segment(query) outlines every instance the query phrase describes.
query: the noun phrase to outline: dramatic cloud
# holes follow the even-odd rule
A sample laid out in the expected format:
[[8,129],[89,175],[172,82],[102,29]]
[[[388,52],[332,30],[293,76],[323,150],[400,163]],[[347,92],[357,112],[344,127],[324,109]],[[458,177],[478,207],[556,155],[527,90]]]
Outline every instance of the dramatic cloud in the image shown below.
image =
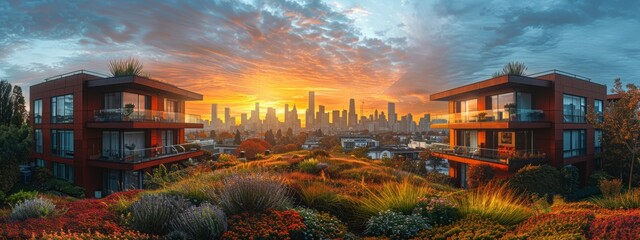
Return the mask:
[[330,110],[348,108],[348,98],[356,98],[359,106],[363,100],[366,113],[376,108],[385,111],[387,101],[396,101],[399,113],[412,112],[415,116],[431,111],[443,111],[442,104],[428,102],[428,94],[486,78],[507,62],[516,60],[527,63],[531,73],[556,68],[587,76],[601,83],[610,83],[613,78],[620,77],[627,81],[640,81],[640,73],[636,68],[640,62],[640,39],[639,4],[635,1],[554,1],[525,4],[508,1],[477,2],[461,1],[309,1],[257,0],[253,1],[186,1],[149,3],[141,1],[0,1],[0,78],[28,87],[49,76],[80,69],[106,72],[108,60],[133,56],[141,59],[153,78],[172,83],[205,95],[205,101],[188,104],[190,109],[208,118],[209,103],[218,103],[220,107],[231,107],[234,115],[247,111],[259,100],[262,107],[276,107],[279,111],[286,102],[305,110],[307,91],[316,90],[316,103],[323,104]]

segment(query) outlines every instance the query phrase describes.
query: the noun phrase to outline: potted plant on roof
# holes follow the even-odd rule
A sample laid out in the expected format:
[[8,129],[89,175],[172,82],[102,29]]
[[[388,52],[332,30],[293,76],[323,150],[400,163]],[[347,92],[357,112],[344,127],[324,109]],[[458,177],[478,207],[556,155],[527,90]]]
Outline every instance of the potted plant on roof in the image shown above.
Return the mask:
[[126,104],[125,105],[123,115],[124,115],[124,119],[125,121],[129,121],[129,118],[132,113],[133,113],[135,106],[134,104],[130,103]]

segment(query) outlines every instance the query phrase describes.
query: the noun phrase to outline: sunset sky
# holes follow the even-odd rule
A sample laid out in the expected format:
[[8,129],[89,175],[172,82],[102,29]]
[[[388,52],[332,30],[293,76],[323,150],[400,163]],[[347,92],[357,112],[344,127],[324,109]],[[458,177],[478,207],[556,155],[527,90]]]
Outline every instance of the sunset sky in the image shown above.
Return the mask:
[[233,116],[249,111],[258,100],[262,107],[276,107],[281,114],[285,103],[296,104],[301,115],[307,107],[307,91],[316,91],[316,103],[325,105],[328,110],[348,109],[348,98],[355,98],[359,109],[362,100],[367,115],[376,108],[386,112],[386,101],[396,102],[396,110],[401,114],[412,112],[415,118],[427,112],[440,113],[446,110],[442,104],[430,103],[428,97],[430,93],[488,78],[510,60],[525,62],[532,73],[556,68],[589,77],[596,82],[610,85],[618,76],[625,82],[640,83],[640,1],[436,1],[416,0],[380,1],[153,1],[0,1],[0,78],[23,87],[28,97],[28,87],[50,76],[81,69],[108,73],[107,64],[110,60],[133,56],[143,61],[152,78],[168,82],[204,95],[204,101],[190,103],[188,113],[198,113],[208,120],[210,103],[218,103],[219,116],[225,107],[231,107]]

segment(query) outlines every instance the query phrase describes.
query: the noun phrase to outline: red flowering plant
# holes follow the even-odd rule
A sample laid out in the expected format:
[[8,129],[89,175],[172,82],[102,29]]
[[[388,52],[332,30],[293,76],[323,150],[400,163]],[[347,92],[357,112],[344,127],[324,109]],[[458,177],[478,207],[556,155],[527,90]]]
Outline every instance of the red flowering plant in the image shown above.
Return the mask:
[[223,234],[222,239],[230,239],[234,240],[247,239],[261,240],[272,239],[301,239],[303,236],[302,232],[306,227],[300,214],[293,210],[279,211],[273,210],[269,210],[261,213],[252,213],[246,212],[232,216],[228,220],[228,231]]
[[589,225],[595,217],[594,213],[586,211],[564,211],[566,212],[556,213],[542,214],[531,218],[517,226],[514,231],[506,235],[507,239],[536,239],[548,237],[552,237],[562,239],[580,239],[585,238],[589,228]]
[[620,212],[608,216],[604,216],[600,218],[597,218],[591,223],[589,231],[591,239],[636,239],[640,238],[640,217],[640,212],[637,211],[633,212],[620,211]]

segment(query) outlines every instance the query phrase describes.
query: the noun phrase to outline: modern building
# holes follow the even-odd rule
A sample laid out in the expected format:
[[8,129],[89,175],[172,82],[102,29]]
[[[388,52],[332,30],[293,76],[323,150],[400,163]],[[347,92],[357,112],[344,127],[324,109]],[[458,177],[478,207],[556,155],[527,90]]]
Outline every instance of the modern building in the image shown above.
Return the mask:
[[368,148],[372,148],[379,147],[380,145],[379,141],[378,141],[374,139],[370,136],[362,135],[347,135],[345,136],[341,136],[339,137],[342,148],[346,151],[350,151],[356,148],[366,147]]
[[127,189],[143,188],[144,173],[157,165],[175,163],[203,155],[202,151],[190,144],[185,144],[185,128],[203,128],[199,116],[185,114],[185,101],[203,100],[202,95],[162,82],[139,76],[108,77],[88,71],[81,70],[48,78],[43,82],[30,87],[31,113],[36,145],[32,155],[37,165],[51,169],[54,175],[85,188],[87,196],[102,195]]
[[520,76],[506,75],[436,93],[430,96],[431,101],[448,101],[449,114],[434,117],[430,128],[446,128],[450,130],[449,144],[441,145],[434,144],[436,154],[450,161],[450,176],[456,178],[464,188],[469,165],[480,164],[488,164],[497,170],[499,177],[509,176],[526,164],[541,164],[546,163],[558,168],[568,165],[573,165],[579,168],[582,181],[594,170],[596,150],[599,145],[599,139],[595,137],[598,133],[587,121],[585,117],[587,106],[593,106],[598,111],[602,111],[603,103],[607,98],[606,86],[592,82],[587,78],[557,70],[553,70],[529,76]]

